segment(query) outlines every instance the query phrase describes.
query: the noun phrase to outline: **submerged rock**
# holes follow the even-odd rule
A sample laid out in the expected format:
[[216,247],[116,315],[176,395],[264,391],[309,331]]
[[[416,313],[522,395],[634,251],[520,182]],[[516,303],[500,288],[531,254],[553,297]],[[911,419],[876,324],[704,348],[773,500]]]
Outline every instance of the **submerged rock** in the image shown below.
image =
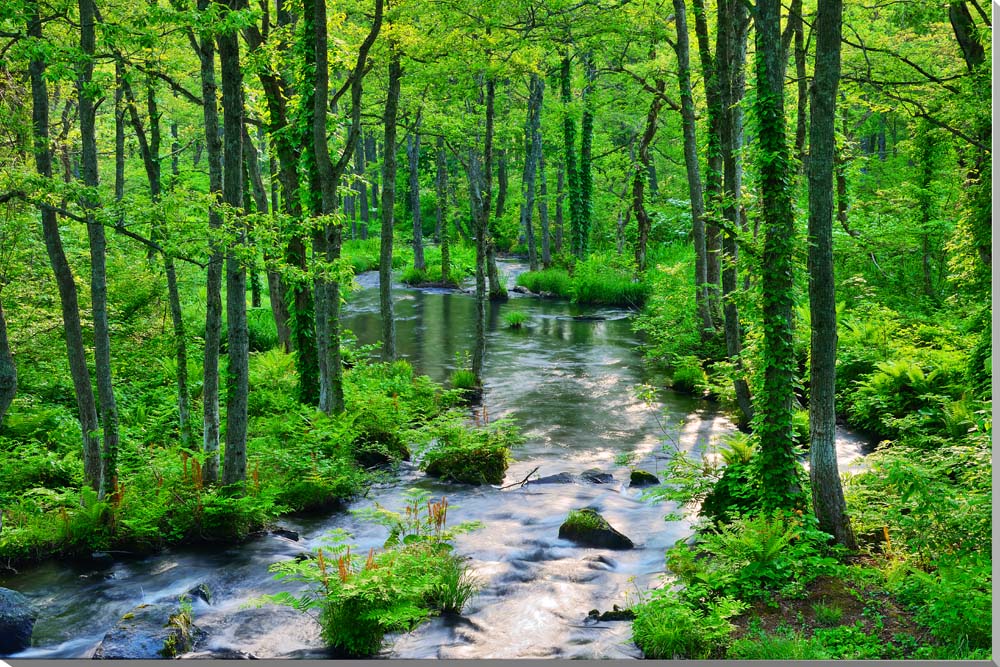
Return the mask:
[[528,295],[534,295],[529,289],[525,287],[520,285],[516,285],[509,291],[516,293]]
[[37,615],[27,597],[16,591],[5,588],[0,588],[0,655],[9,655],[30,648],[33,628]]
[[199,599],[210,605],[212,604],[212,594],[209,586],[205,583],[199,583],[188,590],[185,594],[186,595],[193,599]]
[[528,484],[560,484],[571,483],[575,480],[570,472],[561,472],[556,474],[546,476],[536,479],[529,480]]
[[597,468],[593,468],[585,471],[581,474],[582,479],[589,482],[597,484],[608,484],[613,482],[614,478],[612,474],[603,471]]
[[617,605],[613,605],[613,610],[601,613],[598,609],[591,610],[588,614],[588,618],[598,621],[614,621],[633,620],[635,617],[635,612],[629,608],[621,609]]
[[205,634],[193,624],[190,613],[172,604],[145,604],[136,607],[124,615],[118,623],[105,636],[93,655],[93,659],[144,659],[173,658],[191,650],[196,640]]
[[583,546],[624,550],[634,548],[633,542],[626,536],[611,526],[598,512],[590,507],[571,511],[568,517],[560,527],[559,532],[559,538],[569,540]]
[[643,470],[635,470],[631,472],[630,481],[630,487],[642,487],[656,485],[660,483],[660,480],[653,474]]
[[281,527],[279,527],[272,530],[272,534],[281,537],[288,539],[292,541],[299,541],[301,535],[296,531]]

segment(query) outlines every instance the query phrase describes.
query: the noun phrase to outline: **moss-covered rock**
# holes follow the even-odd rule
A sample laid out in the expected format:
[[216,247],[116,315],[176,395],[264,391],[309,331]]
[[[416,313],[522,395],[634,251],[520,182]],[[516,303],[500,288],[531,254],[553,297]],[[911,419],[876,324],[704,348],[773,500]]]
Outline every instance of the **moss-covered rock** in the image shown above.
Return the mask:
[[0,587],[0,655],[9,655],[21,651],[30,647],[33,628],[37,615],[26,597],[16,591]]
[[655,475],[644,470],[638,470],[638,469],[631,472],[630,481],[630,487],[642,487],[656,485],[660,483],[660,481]]
[[139,605],[124,615],[115,626],[105,636],[93,655],[93,659],[146,659],[173,658],[190,650],[202,633],[193,623],[189,608],[166,603]]
[[614,528],[595,510],[591,508],[585,508],[578,510],[573,510],[561,526],[559,530],[559,538],[569,540],[583,546],[623,550],[633,548],[634,544],[629,538]]

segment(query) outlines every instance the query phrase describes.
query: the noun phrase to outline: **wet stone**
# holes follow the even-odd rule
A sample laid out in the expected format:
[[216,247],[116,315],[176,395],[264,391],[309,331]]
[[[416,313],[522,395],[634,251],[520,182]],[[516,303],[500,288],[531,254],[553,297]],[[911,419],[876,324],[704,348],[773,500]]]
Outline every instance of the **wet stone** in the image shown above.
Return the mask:
[[272,535],[273,535],[294,541],[299,541],[300,537],[299,533],[296,531],[281,527],[277,527],[271,531]]
[[0,588],[0,656],[16,653],[30,647],[33,628],[37,615],[28,599],[22,594],[8,588]]
[[569,540],[581,546],[622,550],[634,548],[634,543],[626,536],[614,528],[596,511],[590,508],[572,511],[566,521],[559,528],[559,538]]
[[581,474],[581,478],[586,481],[596,484],[609,484],[614,482],[614,476],[597,468],[593,468],[585,471]]
[[546,476],[536,479],[530,480],[528,484],[562,484],[571,483],[575,480],[571,473],[567,472],[561,472],[556,474]]
[[630,481],[630,487],[643,487],[656,485],[660,483],[660,480],[654,475],[644,470],[635,470],[631,472]]

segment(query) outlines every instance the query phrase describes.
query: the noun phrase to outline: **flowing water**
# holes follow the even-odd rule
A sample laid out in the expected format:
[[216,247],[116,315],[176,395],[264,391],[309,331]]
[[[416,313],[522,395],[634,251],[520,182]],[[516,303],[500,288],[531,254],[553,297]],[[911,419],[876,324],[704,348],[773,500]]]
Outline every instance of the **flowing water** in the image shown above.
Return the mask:
[[[378,485],[353,506],[402,507],[404,490],[418,486],[450,500],[450,521],[481,520],[483,528],[456,538],[456,549],[467,557],[483,587],[458,618],[434,618],[411,633],[389,637],[382,655],[397,658],[617,658],[642,657],[630,640],[630,623],[589,621],[588,611],[626,604],[639,590],[658,585],[666,549],[691,532],[689,522],[663,520],[675,507],[642,501],[638,490],[628,488],[628,469],[613,464],[617,453],[636,452],[640,467],[657,473],[665,461],[664,441],[694,453],[735,427],[710,404],[663,390],[651,406],[636,397],[635,386],[654,379],[646,376],[628,310],[576,308],[566,302],[513,296],[510,302],[490,306],[483,418],[515,417],[528,441],[517,449],[505,483],[519,482],[537,467],[537,476],[569,472],[574,482],[494,488],[457,485],[430,480],[406,463],[393,482]],[[195,623],[208,633],[198,650],[218,655],[240,650],[261,657],[326,657],[315,621],[288,608],[248,606],[253,597],[290,587],[271,578],[267,565],[321,545],[324,534],[337,527],[351,532],[359,554],[381,545],[388,533],[383,527],[363,523],[347,511],[319,518],[286,518],[280,523],[301,533],[298,543],[272,534],[228,549],[178,548],[147,558],[122,560],[101,571],[51,562],[0,580],[0,585],[24,592],[40,611],[31,649],[15,657],[88,657],[120,617],[138,604],[173,598],[203,581],[214,593],[213,605],[195,602]],[[475,304],[471,295],[447,290],[395,289],[398,350],[420,372],[444,381],[473,344]],[[637,544],[632,551],[611,551],[578,547],[557,537],[559,526],[571,509],[592,506]],[[351,295],[343,320],[362,344],[376,342],[380,334],[377,274],[358,276],[359,289]],[[843,465],[859,453],[862,441],[846,434],[838,441]],[[529,315],[521,331],[504,328],[502,314],[514,308]],[[585,481],[579,475],[592,467],[615,475],[613,483],[597,484]],[[506,261],[503,265],[511,278],[525,267]]]

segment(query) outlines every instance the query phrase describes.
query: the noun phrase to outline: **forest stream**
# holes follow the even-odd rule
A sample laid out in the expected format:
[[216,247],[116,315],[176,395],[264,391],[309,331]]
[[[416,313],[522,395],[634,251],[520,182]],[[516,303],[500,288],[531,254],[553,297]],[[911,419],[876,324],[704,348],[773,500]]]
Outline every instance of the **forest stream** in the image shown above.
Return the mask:
[[[388,637],[381,656],[399,658],[641,658],[628,622],[599,622],[588,619],[590,609],[606,610],[635,600],[639,591],[657,585],[664,566],[664,550],[691,532],[689,521],[663,521],[673,506],[642,501],[639,490],[628,487],[629,470],[613,462],[620,452],[637,452],[639,467],[659,474],[668,455],[660,446],[669,439],[695,453],[735,427],[713,404],[664,390],[653,406],[636,397],[635,386],[655,380],[645,370],[628,310],[577,307],[565,302],[511,294],[511,302],[490,306],[483,406],[488,420],[515,417],[528,441],[516,449],[503,489],[449,484],[427,478],[410,463],[403,463],[394,482],[377,485],[353,507],[378,504],[401,509],[405,490],[418,486],[450,500],[449,523],[478,520],[484,527],[455,539],[458,552],[468,556],[482,587],[460,617],[435,618],[408,634]],[[25,593],[40,611],[31,649],[11,657],[82,658],[91,656],[107,631],[129,610],[142,603],[173,598],[204,582],[213,593],[213,605],[194,600],[194,622],[207,633],[194,653],[224,657],[237,652],[263,658],[328,658],[314,620],[286,607],[248,605],[257,596],[289,589],[293,584],[274,581],[267,565],[322,545],[324,534],[337,527],[351,532],[357,554],[382,545],[387,529],[363,522],[347,511],[320,517],[285,517],[279,524],[301,535],[298,541],[272,534],[227,548],[175,548],[147,558],[121,558],[105,569],[51,562],[0,579],[0,584]],[[458,291],[396,288],[397,350],[421,372],[443,382],[473,343],[475,303],[472,296]],[[596,507],[611,524],[636,542],[634,550],[614,551],[578,547],[556,535],[571,508]],[[377,342],[380,331],[377,273],[365,273],[356,278],[360,288],[350,295],[343,322],[363,344]],[[841,469],[860,455],[864,441],[843,431],[837,439]],[[506,329],[501,314],[514,305],[529,317],[522,330]],[[516,485],[537,468],[534,478],[568,472],[572,482]],[[593,467],[615,476],[611,483],[592,483],[580,475]],[[524,264],[505,260],[502,267],[511,283]]]

